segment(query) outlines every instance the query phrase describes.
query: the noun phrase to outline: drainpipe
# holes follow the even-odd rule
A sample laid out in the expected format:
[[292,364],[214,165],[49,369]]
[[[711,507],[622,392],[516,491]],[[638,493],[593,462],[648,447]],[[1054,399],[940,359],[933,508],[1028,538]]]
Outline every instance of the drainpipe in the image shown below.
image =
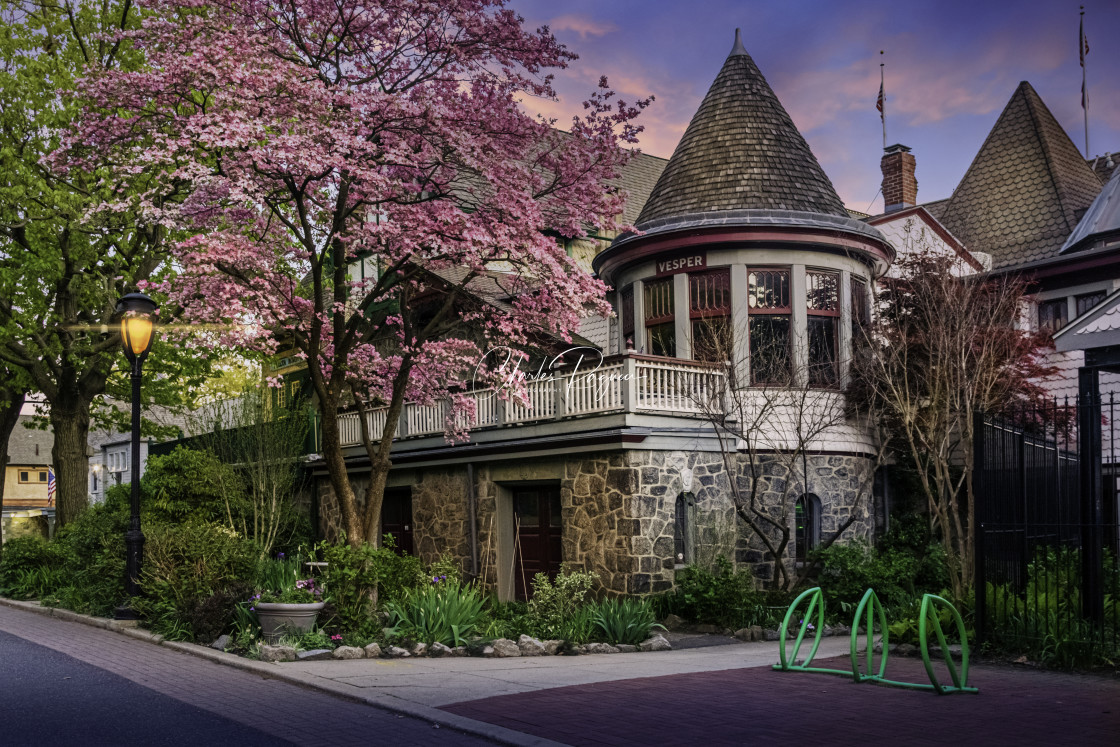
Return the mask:
[[471,564],[470,574],[473,581],[479,577],[479,563],[477,517],[477,498],[473,463],[467,463],[468,491],[469,535],[470,542]]

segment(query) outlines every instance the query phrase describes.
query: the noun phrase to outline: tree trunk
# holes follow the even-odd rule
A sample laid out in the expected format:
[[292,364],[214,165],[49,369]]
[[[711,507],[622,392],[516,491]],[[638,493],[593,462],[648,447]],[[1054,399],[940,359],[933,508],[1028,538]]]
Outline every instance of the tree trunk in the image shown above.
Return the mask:
[[337,410],[330,406],[325,407],[320,403],[322,449],[330,481],[338,503],[348,543],[353,547],[358,548],[363,544],[364,538],[356,504],[356,498],[349,480],[347,468],[340,443],[340,436]]
[[[4,502],[4,487],[8,462],[8,448],[11,435],[17,423],[26,395],[25,391],[5,391],[4,399],[0,405],[0,511],[2,511]],[[0,549],[2,549],[2,533],[0,533]]]
[[[90,418],[88,402],[79,402],[72,408],[63,408],[52,402],[50,413],[50,422],[53,432],[52,460],[56,478],[56,513],[58,525],[63,527],[88,507],[88,470],[87,442]],[[135,474],[131,479],[138,479]]]

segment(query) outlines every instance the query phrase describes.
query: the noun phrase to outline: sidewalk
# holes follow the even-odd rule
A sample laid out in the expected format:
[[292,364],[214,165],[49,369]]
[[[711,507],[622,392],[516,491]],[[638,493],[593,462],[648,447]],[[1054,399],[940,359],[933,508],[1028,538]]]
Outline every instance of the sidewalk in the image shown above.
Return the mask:
[[[192,644],[164,642],[160,648],[172,649],[273,678],[419,718],[506,744],[696,744],[774,744],[800,740],[828,744],[887,742],[893,744],[1113,744],[1120,733],[1120,679],[1038,671],[994,665],[974,665],[969,682],[982,690],[978,695],[937,696],[933,693],[853,683],[842,676],[774,672],[777,643],[746,643],[654,653],[495,659],[461,658],[259,663]],[[911,682],[928,682],[919,659],[891,657],[887,676]],[[821,666],[846,667],[847,638],[826,638],[818,657],[837,657]],[[50,614],[36,605],[0,599],[0,604]],[[86,623],[108,628],[114,621],[85,618]],[[125,635],[153,639],[146,631],[128,630]],[[73,613],[55,611],[57,618],[81,618]],[[0,605],[0,628],[6,618]]]

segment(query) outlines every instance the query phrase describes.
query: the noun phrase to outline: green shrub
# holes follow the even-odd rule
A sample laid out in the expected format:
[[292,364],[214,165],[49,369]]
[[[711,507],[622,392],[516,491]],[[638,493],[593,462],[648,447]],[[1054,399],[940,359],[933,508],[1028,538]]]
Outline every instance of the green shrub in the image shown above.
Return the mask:
[[252,588],[257,568],[257,547],[225,527],[213,523],[189,522],[183,525],[158,525],[149,530],[141,576],[142,598],[136,600],[135,607],[155,631],[169,638],[203,641],[213,640],[234,623],[236,606],[247,598]]
[[484,622],[480,623],[481,635],[487,639],[507,638],[515,640],[523,633],[528,633],[530,629],[527,604],[523,601],[502,602],[493,596],[488,599],[485,611],[486,617]]
[[768,614],[761,594],[754,587],[754,579],[747,569],[733,570],[730,562],[725,556],[718,556],[713,570],[697,566],[690,566],[676,572],[676,589],[655,599],[656,611],[659,615],[675,614],[690,622],[716,625],[733,630],[761,623]]
[[652,629],[657,628],[665,629],[656,620],[655,614],[648,600],[634,599],[607,599],[594,605],[590,609],[591,622],[595,629],[603,635],[608,643],[619,644],[637,645],[648,639]]
[[527,621],[530,629],[528,634],[545,639],[566,639],[564,633],[572,634],[571,623],[575,615],[583,608],[588,593],[598,577],[597,573],[565,569],[551,581],[546,574],[538,573],[533,580],[533,596],[528,604]]
[[372,611],[372,596],[384,571],[384,548],[378,549],[366,544],[357,549],[345,544],[334,544],[322,542],[316,546],[316,555],[320,560],[329,563],[322,574],[327,598],[331,606],[330,616],[324,616],[332,626],[342,630],[357,630],[368,626]]
[[223,463],[211,452],[177,446],[171,453],[161,456],[153,456],[148,459],[141,483],[145,521],[182,523],[190,519],[201,521],[228,524],[232,515],[239,516],[249,509],[242,479],[233,468]]
[[60,530],[55,541],[65,548],[67,585],[57,592],[59,605],[82,613],[109,617],[125,598],[125,553],[124,536],[130,522],[127,506],[106,503],[90,507]]
[[39,598],[45,593],[50,593],[56,590],[52,584],[58,580],[57,571],[63,568],[65,561],[65,555],[58,543],[50,543],[38,536],[34,536],[12,538],[3,544],[3,553],[0,557],[0,593],[17,599]]
[[475,587],[462,585],[453,581],[439,581],[418,589],[409,590],[402,601],[388,603],[386,607],[390,614],[390,625],[395,635],[430,644],[436,642],[449,646],[465,645],[467,638],[475,633],[483,617],[484,600]]

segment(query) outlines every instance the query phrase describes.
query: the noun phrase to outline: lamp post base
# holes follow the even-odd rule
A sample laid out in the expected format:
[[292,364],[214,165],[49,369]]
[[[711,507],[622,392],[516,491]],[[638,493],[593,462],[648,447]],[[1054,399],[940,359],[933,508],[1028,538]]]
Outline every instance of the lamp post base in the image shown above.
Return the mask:
[[126,602],[115,609],[114,614],[114,619],[119,620],[139,620],[140,618],[139,614]]

